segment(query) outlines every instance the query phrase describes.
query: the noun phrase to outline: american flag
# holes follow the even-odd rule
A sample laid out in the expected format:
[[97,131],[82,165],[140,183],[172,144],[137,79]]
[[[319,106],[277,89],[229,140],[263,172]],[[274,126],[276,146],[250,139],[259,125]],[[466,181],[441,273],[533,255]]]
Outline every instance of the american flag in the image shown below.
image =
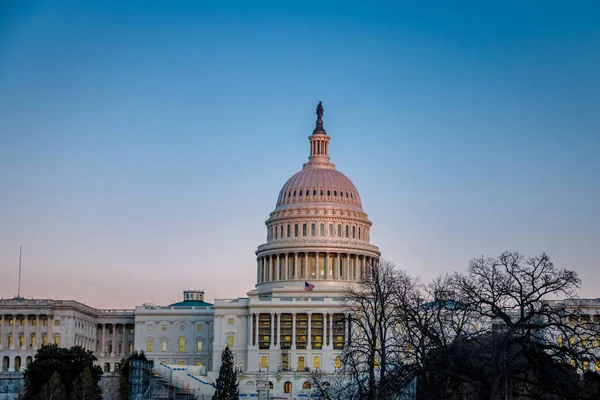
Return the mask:
[[311,284],[310,284],[307,282],[305,282],[304,286],[304,290],[307,291],[311,291],[313,290],[315,286]]

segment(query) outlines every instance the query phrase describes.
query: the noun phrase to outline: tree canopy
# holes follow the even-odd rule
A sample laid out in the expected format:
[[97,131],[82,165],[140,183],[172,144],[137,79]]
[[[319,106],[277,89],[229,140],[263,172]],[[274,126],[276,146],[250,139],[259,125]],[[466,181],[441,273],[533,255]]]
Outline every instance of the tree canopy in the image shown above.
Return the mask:
[[68,348],[62,348],[55,344],[42,346],[37,352],[33,361],[27,368],[24,374],[26,385],[25,399],[36,399],[40,398],[51,400],[71,399],[84,400],[99,400],[101,391],[98,384],[102,375],[101,367],[93,365],[96,358],[92,352],[79,346]]

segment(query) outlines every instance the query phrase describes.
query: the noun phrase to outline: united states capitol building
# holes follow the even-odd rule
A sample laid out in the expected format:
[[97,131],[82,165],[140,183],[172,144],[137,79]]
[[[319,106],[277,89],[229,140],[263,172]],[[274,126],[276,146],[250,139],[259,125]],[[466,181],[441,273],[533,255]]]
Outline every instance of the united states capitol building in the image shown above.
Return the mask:
[[217,377],[223,349],[231,347],[240,379],[240,397],[255,395],[265,386],[273,396],[280,395],[284,398],[303,398],[310,390],[311,371],[333,372],[340,367],[340,354],[349,336],[348,309],[343,303],[343,291],[367,274],[369,265],[381,255],[378,248],[370,243],[371,222],[363,209],[359,193],[353,183],[330,162],[330,139],[323,125],[323,108],[319,102],[315,129],[309,137],[309,157],[302,169],[286,181],[278,195],[275,208],[266,221],[266,242],[256,249],[256,285],[243,297],[232,299],[216,299],[214,304],[206,303],[202,290],[184,290],[182,301],[165,306],[145,304],[132,309],[97,309],[72,300],[32,299],[17,298],[0,300],[0,354],[3,372],[20,371],[31,362],[38,348],[44,344],[55,343],[63,347],[80,346],[94,352],[100,365],[108,374],[119,368],[119,361],[136,350],[142,351],[159,366],[179,372],[185,385],[202,393],[213,390],[210,385]]

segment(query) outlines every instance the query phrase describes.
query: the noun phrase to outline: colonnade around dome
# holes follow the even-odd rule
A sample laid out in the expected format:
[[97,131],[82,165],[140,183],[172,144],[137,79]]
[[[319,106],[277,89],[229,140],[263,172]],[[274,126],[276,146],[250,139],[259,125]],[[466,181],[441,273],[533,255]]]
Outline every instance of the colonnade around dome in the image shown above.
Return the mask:
[[298,252],[269,254],[257,257],[257,284],[280,281],[316,281],[320,280],[335,281],[360,281],[368,276],[370,268],[377,261],[377,257],[356,254],[349,252],[335,252],[306,251]]

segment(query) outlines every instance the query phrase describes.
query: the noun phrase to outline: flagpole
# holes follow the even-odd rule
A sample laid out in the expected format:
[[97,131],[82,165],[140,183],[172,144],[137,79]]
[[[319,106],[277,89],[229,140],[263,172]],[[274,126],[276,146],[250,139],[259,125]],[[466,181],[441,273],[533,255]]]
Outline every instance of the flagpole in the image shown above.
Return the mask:
[[18,293],[17,298],[20,298],[20,292],[21,274],[21,270],[22,252],[22,245],[20,246],[19,265],[18,284]]

